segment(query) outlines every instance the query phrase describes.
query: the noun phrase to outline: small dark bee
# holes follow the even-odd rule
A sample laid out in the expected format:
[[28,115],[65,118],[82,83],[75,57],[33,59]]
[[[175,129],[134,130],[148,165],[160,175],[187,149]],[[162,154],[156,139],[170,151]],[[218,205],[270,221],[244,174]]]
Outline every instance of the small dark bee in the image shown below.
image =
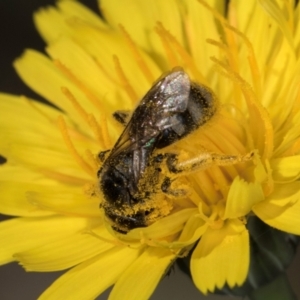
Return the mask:
[[[101,153],[101,158],[104,162],[98,173],[100,188],[104,197],[102,205],[106,216],[111,222],[113,229],[121,233],[125,233],[132,229],[139,227],[145,227],[164,216],[151,201],[157,191],[157,184],[161,192],[168,193],[171,182],[167,176],[161,184],[159,176],[161,171],[160,166],[163,160],[166,160],[166,164],[172,174],[195,168],[203,163],[203,159],[193,160],[187,164],[179,165],[175,154],[155,155],[155,150],[163,148],[183,138],[205,123],[216,113],[216,99],[209,89],[190,80],[188,76],[182,69],[176,68],[158,80],[147,93],[133,112],[129,121],[126,113],[116,113],[115,118],[127,126],[105,160],[105,154]],[[228,161],[234,156],[227,156]]]

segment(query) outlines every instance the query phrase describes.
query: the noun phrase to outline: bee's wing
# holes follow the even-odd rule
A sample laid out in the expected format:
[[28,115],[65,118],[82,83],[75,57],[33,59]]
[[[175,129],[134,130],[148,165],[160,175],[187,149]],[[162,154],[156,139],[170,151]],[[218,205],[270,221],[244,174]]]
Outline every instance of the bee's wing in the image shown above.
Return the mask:
[[190,90],[190,81],[188,76],[182,69],[178,69],[172,71],[157,81],[143,98],[133,113],[131,118],[119,139],[112,150],[111,156],[117,155],[121,152],[133,151],[152,143],[155,139],[164,129],[175,125],[177,121],[176,114],[185,111],[187,107]]
[[136,129],[137,126],[138,128],[138,124],[134,124],[134,122],[130,121],[124,130],[114,147],[111,151],[110,156],[110,157],[114,157],[122,152],[124,153],[137,150],[143,147],[154,138],[155,138],[155,134],[145,136],[144,134],[140,133],[136,130],[133,131],[132,128]]

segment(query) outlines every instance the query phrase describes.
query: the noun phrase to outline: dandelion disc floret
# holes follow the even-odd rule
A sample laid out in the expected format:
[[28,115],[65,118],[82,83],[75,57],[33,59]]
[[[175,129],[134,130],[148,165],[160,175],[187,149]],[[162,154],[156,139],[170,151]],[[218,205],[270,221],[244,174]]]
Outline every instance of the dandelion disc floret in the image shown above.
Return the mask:
[[[232,288],[243,284],[248,274],[250,254],[248,216],[255,215],[268,225],[292,234],[300,234],[299,180],[300,175],[299,102],[299,8],[286,1],[230,1],[226,10],[226,1],[189,0],[185,1],[121,1],[101,0],[101,18],[76,1],[62,0],[54,7],[42,9],[34,15],[35,24],[47,44],[46,55],[29,49],[13,65],[25,84],[59,108],[53,108],[27,98],[1,94],[0,99],[0,126],[4,134],[0,144],[0,153],[8,160],[0,169],[3,198],[0,202],[0,212],[18,217],[0,224],[0,239],[4,245],[0,255],[2,264],[17,260],[26,270],[44,272],[69,269],[41,295],[39,299],[92,299],[114,284],[109,299],[149,299],[163,275],[177,258],[189,254],[192,279],[199,290],[206,294],[226,285]],[[71,295],[74,285],[82,288]]]

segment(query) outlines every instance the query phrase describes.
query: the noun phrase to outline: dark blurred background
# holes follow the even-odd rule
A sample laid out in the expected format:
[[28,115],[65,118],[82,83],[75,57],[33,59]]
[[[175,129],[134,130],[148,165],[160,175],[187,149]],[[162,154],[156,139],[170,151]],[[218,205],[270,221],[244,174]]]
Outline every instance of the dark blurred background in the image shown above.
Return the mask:
[[[42,100],[39,96],[27,88],[17,76],[12,66],[12,62],[16,57],[20,56],[25,48],[34,48],[43,51],[45,45],[34,27],[32,19],[32,13],[42,6],[53,5],[56,1],[46,0],[30,0],[26,1],[12,0],[0,0],[0,91],[3,92],[17,94],[23,94],[38,100]],[[27,273],[19,266],[15,263],[0,267],[0,300],[32,300],[37,298],[62,272],[45,273]],[[216,300],[238,299],[229,297],[217,296],[202,297],[189,279],[177,267],[165,278],[164,278],[152,297],[153,300],[166,299],[183,300],[181,299],[197,300],[201,299]],[[300,255],[298,250],[298,256],[294,261],[288,272],[291,283],[300,300]],[[83,3],[98,12],[96,0],[84,0]],[[107,299],[108,292],[98,298],[102,300]],[[5,220],[4,215],[0,220]],[[145,270],[146,273],[151,270]]]

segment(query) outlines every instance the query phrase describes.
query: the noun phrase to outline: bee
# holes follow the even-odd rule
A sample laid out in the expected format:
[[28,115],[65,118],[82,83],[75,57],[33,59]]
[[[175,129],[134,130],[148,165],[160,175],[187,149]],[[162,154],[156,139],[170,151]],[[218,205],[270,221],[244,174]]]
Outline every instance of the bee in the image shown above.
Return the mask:
[[[125,234],[132,229],[149,225],[166,214],[160,211],[157,202],[152,201],[155,195],[159,190],[163,193],[171,193],[171,180],[167,176],[161,184],[160,180],[161,164],[165,161],[170,173],[178,173],[192,170],[211,163],[216,157],[212,154],[208,157],[199,157],[184,163],[179,163],[176,154],[169,153],[155,155],[156,151],[172,144],[188,135],[208,121],[216,113],[216,100],[214,94],[206,87],[191,81],[188,75],[180,68],[176,68],[159,78],[142,99],[127,122],[128,114],[123,112],[118,112],[114,114],[117,120],[126,126],[113,148],[107,153],[101,153],[100,159],[104,163],[98,172],[99,184],[104,197],[101,205],[107,218],[115,231]],[[237,161],[235,156],[225,156],[223,162],[228,163]]]

